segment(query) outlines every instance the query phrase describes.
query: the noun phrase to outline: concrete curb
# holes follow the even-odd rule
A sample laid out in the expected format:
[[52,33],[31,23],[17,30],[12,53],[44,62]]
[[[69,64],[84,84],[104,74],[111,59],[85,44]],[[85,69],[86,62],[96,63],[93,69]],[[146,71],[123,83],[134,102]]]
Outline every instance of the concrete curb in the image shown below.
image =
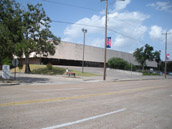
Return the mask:
[[[79,76],[76,78],[72,78],[64,76],[53,76],[51,77],[56,77],[60,80],[67,81],[71,81],[86,82],[102,82],[105,80],[103,80],[99,78],[89,78],[79,77]],[[160,77],[149,77],[145,78],[121,78],[117,79],[119,78],[106,80],[105,81],[110,82],[116,82],[131,81],[136,81],[151,80],[163,80],[166,78]],[[22,80],[0,80],[0,86],[8,86],[21,85],[23,84]],[[172,79],[172,77],[168,78],[165,79]]]
[[[136,79],[117,79],[113,80],[113,82],[117,82],[128,81],[137,81],[150,80],[165,80],[165,78],[138,78],[139,79],[134,78]],[[170,78],[166,78],[167,79],[172,79]]]
[[2,80],[4,81],[0,81],[0,86],[7,86],[20,85],[20,81],[16,80]]

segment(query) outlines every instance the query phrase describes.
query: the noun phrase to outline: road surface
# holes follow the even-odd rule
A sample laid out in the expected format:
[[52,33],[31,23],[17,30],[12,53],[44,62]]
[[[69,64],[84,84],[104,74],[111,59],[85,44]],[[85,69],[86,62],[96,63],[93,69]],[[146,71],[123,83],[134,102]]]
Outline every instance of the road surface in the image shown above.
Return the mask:
[[167,79],[165,80],[158,80],[136,81],[112,82],[88,82],[76,84],[69,84],[25,85],[14,86],[0,87],[0,129],[62,129],[172,129],[172,79]]

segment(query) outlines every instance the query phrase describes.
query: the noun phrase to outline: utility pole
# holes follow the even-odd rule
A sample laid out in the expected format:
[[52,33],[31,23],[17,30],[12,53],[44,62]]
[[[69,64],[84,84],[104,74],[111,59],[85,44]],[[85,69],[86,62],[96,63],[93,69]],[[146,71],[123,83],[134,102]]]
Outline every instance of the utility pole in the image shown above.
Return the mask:
[[104,73],[103,80],[106,80],[106,45],[107,31],[107,18],[108,4],[108,0],[101,0],[101,2],[104,1],[106,1],[106,6],[105,19],[105,40],[104,53]]
[[[106,51],[107,37],[107,19],[108,5],[108,0],[100,0],[102,3],[102,1],[106,1],[106,5],[105,18],[105,43],[104,47],[105,45],[104,50],[104,73],[103,80],[106,80]],[[122,1],[126,1],[124,0],[119,0]]]
[[166,79],[167,69],[167,35],[172,33],[168,33],[166,30],[166,33],[162,33],[162,35],[165,35],[165,70],[164,71],[165,77]]
[[84,29],[83,27],[82,32],[84,33],[83,44],[83,53],[82,66],[82,74],[84,71],[84,57],[85,45],[85,34],[87,33],[87,29]]

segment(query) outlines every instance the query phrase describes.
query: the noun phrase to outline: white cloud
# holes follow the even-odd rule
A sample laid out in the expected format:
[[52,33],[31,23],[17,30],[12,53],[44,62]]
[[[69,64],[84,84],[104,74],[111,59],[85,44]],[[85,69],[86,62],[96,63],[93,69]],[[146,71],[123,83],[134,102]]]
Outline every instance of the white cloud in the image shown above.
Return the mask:
[[140,45],[140,43],[134,40],[127,38],[126,38],[122,36],[118,36],[114,39],[116,40],[112,43],[112,48],[119,51],[129,52],[130,53],[134,51],[136,49],[134,48],[138,48]]
[[[166,30],[163,30],[162,27],[155,25],[151,27],[149,34],[150,38],[154,41],[159,43],[161,44],[156,44],[155,48],[159,48],[157,49],[161,50],[161,57],[164,61],[164,56],[165,50],[164,52],[165,48],[164,50],[165,46],[165,35],[164,35],[166,32]],[[167,37],[167,53],[171,53],[169,54],[172,55],[172,29],[171,29],[167,32],[169,33]],[[163,36],[162,34],[163,32]]]
[[120,0],[116,0],[115,7],[115,11],[119,11],[127,7],[127,5],[132,1],[130,0],[124,0],[126,1]]
[[160,27],[156,25],[152,26],[150,31],[149,34],[151,38],[152,39],[156,41],[163,41],[164,39],[162,35],[163,30],[162,27]]
[[92,38],[94,39],[89,39],[91,40],[87,42],[89,42],[91,46],[100,47],[104,47],[104,45],[105,39],[103,38]]
[[[165,35],[164,35],[166,32],[166,30],[163,30],[162,27],[155,25],[151,27],[149,34],[151,39],[155,40],[153,41],[158,41],[164,43],[165,39]],[[169,45],[171,45],[172,47],[172,30],[171,28],[168,32],[168,39],[167,39],[169,43]]]
[[[126,12],[124,13],[114,13],[109,15],[108,27],[113,29],[115,30],[119,30],[119,32],[120,32],[127,35],[133,37],[131,36],[136,36],[135,34],[137,33],[138,36],[136,37],[140,36],[139,37],[147,31],[147,27],[142,25],[141,25],[143,21],[147,19],[148,18],[150,17],[148,16],[147,16],[141,13],[137,12]],[[132,34],[131,32],[132,30]]]
[[[114,49],[122,51],[127,51],[125,52],[131,51],[140,44],[136,41],[137,40],[142,40],[144,37],[144,35],[147,31],[147,27],[143,25],[142,26],[142,22],[148,18],[150,17],[138,12],[126,12],[124,13],[118,13],[112,14],[111,19],[109,21],[109,28],[114,28],[112,29],[121,33],[127,36],[123,36],[119,35],[116,37],[114,37],[115,39],[113,43],[113,45]],[[137,39],[136,40],[132,40],[135,39]]]
[[[67,27],[64,31],[65,38],[63,39],[71,40],[73,39],[82,37],[82,28],[84,28],[88,30],[86,31],[90,34],[91,33],[102,33],[102,28],[95,27],[93,26],[98,26],[103,27],[104,22],[103,18],[104,20],[104,17],[96,16],[98,15],[93,15],[90,19],[88,18],[84,18],[78,21],[74,24]],[[84,26],[84,25],[88,25],[89,26]]]
[[[147,31],[147,27],[143,25],[142,25],[145,20],[149,18],[149,16],[141,13],[139,12],[127,12],[121,13],[113,11],[108,14],[108,36],[112,36],[112,49],[128,52],[129,51],[131,51],[141,45],[136,41],[126,37],[127,36],[137,40],[142,40],[144,37],[144,35]],[[95,46],[100,47],[104,47],[104,23],[105,16],[102,16],[94,15],[90,18],[85,18],[81,19],[74,24],[69,26],[65,29],[64,34],[65,38],[61,40],[63,40],[72,42],[76,42],[80,40],[82,44],[83,35],[82,31],[82,27],[83,28],[87,29],[88,31],[86,35],[87,45]],[[103,28],[101,28],[85,26],[80,26],[77,24],[82,24],[94,26],[99,26]],[[114,32],[118,32],[122,34],[124,35],[122,36]],[[130,0],[127,0],[126,3],[130,4]],[[125,8],[128,5],[126,4]]]
[[157,10],[164,11],[172,13],[172,5],[170,5],[170,2],[155,2],[157,3],[152,3],[147,5],[147,6],[155,8]]
[[115,40],[115,42],[113,44],[114,47],[118,49],[118,48],[122,48],[130,46],[130,44],[127,44],[127,40],[124,38],[120,36],[118,36]]
[[[171,29],[167,32],[169,33],[168,36],[168,40],[167,38],[168,42],[168,46],[171,47],[171,50],[170,50],[172,54],[172,33],[172,29]],[[171,53],[171,57],[172,55]]]

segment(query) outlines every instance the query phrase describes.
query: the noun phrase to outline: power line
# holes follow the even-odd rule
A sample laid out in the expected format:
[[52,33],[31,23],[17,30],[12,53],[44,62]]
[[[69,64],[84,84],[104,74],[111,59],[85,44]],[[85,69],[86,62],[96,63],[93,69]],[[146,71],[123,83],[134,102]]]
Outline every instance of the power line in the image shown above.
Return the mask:
[[[129,25],[133,28],[136,28],[136,26],[130,23],[125,21],[118,17],[118,19],[124,23]],[[114,1],[108,4],[108,6],[112,6],[112,4],[113,4],[117,1],[115,0]],[[136,29],[143,32],[145,32],[139,28]],[[116,20],[115,22],[117,22]]]
[[104,29],[104,27],[92,25],[83,24],[77,23],[75,23],[63,21],[52,20],[52,22],[62,23],[67,24],[73,24],[81,26],[86,26],[91,27],[100,28]]
[[[52,22],[54,22],[62,24],[72,24],[70,25],[74,24],[80,26],[84,26],[98,28],[103,29],[106,27],[92,25],[77,23],[75,23],[63,21],[52,20]],[[145,44],[146,42],[136,39],[127,35],[117,31],[110,29],[107,28],[108,31],[115,33],[127,38],[137,42]],[[161,50],[163,48],[158,48],[158,46],[156,46],[154,47],[158,50]]]
[[60,2],[48,0],[41,0],[45,2],[52,3],[60,5],[68,6],[82,9],[89,10],[97,11],[101,11],[102,10],[98,10],[91,8],[89,8],[77,5],[72,4],[68,4]]
[[[99,12],[102,10],[98,10],[91,8],[89,8],[77,5],[72,4],[68,4],[60,2],[48,0],[42,0],[42,1],[50,3],[53,3],[66,6],[71,6],[72,7],[84,9],[88,10],[99,11]],[[133,28],[137,28],[135,26],[123,20],[118,17],[118,19],[124,23],[129,25]],[[144,31],[139,28],[137,30],[144,32]],[[109,4],[109,5],[113,3],[115,3],[115,1]],[[117,22],[116,20],[115,22]]]
[[[70,25],[74,24],[80,26],[84,26],[98,28],[103,29],[106,27],[100,26],[91,25],[85,24],[77,23],[62,21],[52,20],[52,22],[54,22],[64,24],[72,24]],[[107,28],[108,31],[115,33],[127,38],[137,42],[145,44],[146,42],[136,39],[127,35],[117,31]],[[158,48],[158,46],[156,46],[154,47],[158,49],[156,50],[160,50],[163,48]]]
[[[73,24],[81,26],[85,26],[97,28],[104,29],[104,27],[100,26],[91,25],[85,24],[75,23],[63,21],[52,20],[52,22],[55,22],[65,24]],[[120,33],[122,32],[115,31],[111,29],[107,29],[107,30],[118,34],[125,37],[130,39],[141,43],[145,43],[145,42],[138,40],[129,36],[125,34]]]

